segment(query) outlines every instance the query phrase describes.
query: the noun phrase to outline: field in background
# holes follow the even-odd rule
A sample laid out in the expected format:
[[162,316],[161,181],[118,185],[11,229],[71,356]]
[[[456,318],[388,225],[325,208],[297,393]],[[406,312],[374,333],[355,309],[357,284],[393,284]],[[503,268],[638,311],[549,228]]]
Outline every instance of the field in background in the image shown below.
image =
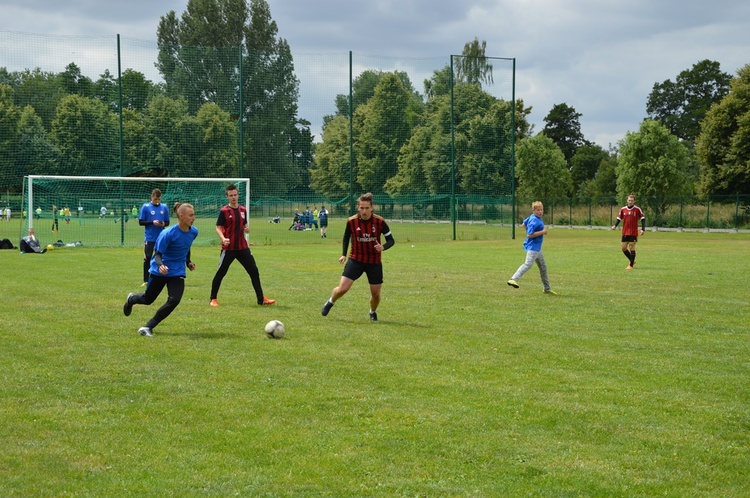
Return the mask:
[[[122,315],[124,296],[140,289],[141,248],[62,248],[38,256],[0,250],[4,286],[0,342],[0,439],[0,494],[7,496],[230,496],[539,496],[747,496],[747,463],[750,459],[749,310],[746,276],[750,271],[750,235],[649,232],[640,240],[636,270],[627,273],[617,232],[552,228],[543,246],[556,296],[543,295],[536,267],[527,274],[516,291],[504,283],[523,260],[520,238],[511,241],[509,228],[496,240],[420,243],[393,222],[397,245],[385,254],[385,287],[377,325],[367,321],[367,284],[362,280],[323,319],[319,309],[340,277],[340,227],[322,242],[316,231],[283,235],[316,238],[308,244],[283,243],[253,247],[267,295],[279,301],[273,308],[253,305],[249,280],[238,264],[232,267],[221,288],[219,309],[208,307],[210,283],[219,259],[217,247],[196,246],[193,257],[199,268],[189,275],[183,303],[147,340],[135,334],[166,296],[150,308],[136,306],[130,318]],[[285,322],[288,337],[278,341],[264,338],[263,325],[272,318]],[[209,222],[200,237],[216,239]]]

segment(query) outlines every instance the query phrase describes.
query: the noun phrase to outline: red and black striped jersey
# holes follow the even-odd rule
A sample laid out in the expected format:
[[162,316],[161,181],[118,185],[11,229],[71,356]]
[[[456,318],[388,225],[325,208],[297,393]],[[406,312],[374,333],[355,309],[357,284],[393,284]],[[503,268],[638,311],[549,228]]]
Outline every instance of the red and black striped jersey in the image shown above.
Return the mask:
[[622,235],[625,236],[638,236],[638,224],[640,220],[645,218],[645,217],[642,211],[639,207],[635,205],[631,208],[627,206],[621,208],[617,218],[623,222]]
[[224,236],[230,240],[229,245],[223,249],[233,251],[247,249],[248,245],[245,235],[244,229],[247,224],[247,209],[241,205],[236,208],[227,205],[221,208],[216,224],[220,227]]
[[346,241],[348,235],[351,239],[351,249],[349,257],[354,260],[360,263],[369,264],[380,263],[382,253],[376,250],[374,246],[381,242],[381,236],[388,237],[391,232],[386,222],[381,216],[373,214],[369,220],[363,220],[357,215],[348,218],[344,239]]

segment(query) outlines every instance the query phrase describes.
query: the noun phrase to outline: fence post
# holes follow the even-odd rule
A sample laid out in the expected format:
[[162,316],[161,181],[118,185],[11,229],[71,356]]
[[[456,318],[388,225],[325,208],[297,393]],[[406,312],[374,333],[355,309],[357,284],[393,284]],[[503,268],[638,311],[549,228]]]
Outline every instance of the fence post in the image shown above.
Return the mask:
[[706,230],[710,232],[710,195],[707,195],[707,199],[706,218]]
[[734,226],[735,230],[739,230],[739,194],[736,194],[736,198],[735,217],[735,221]]

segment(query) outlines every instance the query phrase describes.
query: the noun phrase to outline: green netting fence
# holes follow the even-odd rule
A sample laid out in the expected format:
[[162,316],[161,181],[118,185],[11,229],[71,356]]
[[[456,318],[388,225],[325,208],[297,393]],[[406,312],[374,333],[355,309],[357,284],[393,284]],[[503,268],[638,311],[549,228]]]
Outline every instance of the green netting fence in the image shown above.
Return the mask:
[[[335,221],[354,213],[356,198],[363,192],[373,192],[381,215],[403,221],[402,236],[419,237],[418,230],[409,235],[409,223],[435,222],[439,238],[460,238],[457,222],[495,218],[496,211],[511,220],[506,208],[513,186],[514,108],[514,59],[501,58],[468,59],[460,56],[402,59],[350,53],[313,54],[292,51],[282,43],[274,53],[257,53],[244,47],[202,47],[170,46],[119,37],[66,37],[0,32],[0,119],[3,123],[0,151],[0,203],[22,214],[23,178],[28,175],[249,178],[251,215],[260,221],[293,219],[294,212],[326,204]],[[44,217],[56,206],[69,204],[76,214],[95,216],[106,194],[87,193],[83,185],[80,192],[50,193],[38,199]],[[148,188],[108,202],[110,211],[122,213],[149,200]],[[210,219],[217,200],[209,199],[198,215]],[[278,243],[299,241],[291,232],[273,237]],[[490,230],[484,237],[508,236]]]
[[[516,130],[515,60],[507,58],[453,56],[401,59],[343,52],[324,54],[297,53],[281,43],[275,53],[258,53],[239,47],[175,47],[118,37],[62,37],[0,32],[0,208],[10,207],[18,224],[1,224],[0,235],[13,239],[24,233],[29,221],[23,179],[29,175],[152,177],[248,178],[253,242],[260,244],[322,242],[289,229],[295,213],[325,205],[331,213],[331,238],[354,210],[356,198],[365,191],[375,194],[376,211],[398,225],[398,237],[410,240],[493,239],[515,236],[514,225],[527,214],[531,200],[514,199],[514,153]],[[32,212],[41,209],[40,219],[50,221],[53,206],[65,206],[89,225],[87,232],[75,233],[72,218],[58,233],[62,241],[85,240],[92,244],[141,244],[139,230],[132,222],[133,207],[148,201],[151,188],[146,183],[122,193],[82,183],[78,186],[54,187],[36,199]],[[653,200],[638,198],[650,225],[668,228],[747,229],[748,199],[743,196],[728,198],[711,196]],[[547,223],[566,226],[609,226],[620,205],[613,199],[545,199]],[[199,224],[209,229],[207,244],[222,196],[213,185],[205,191],[177,192],[170,185],[166,201],[188,199],[198,207]],[[97,213],[103,206],[114,216],[101,224]],[[108,225],[122,222],[129,211],[127,230]],[[93,227],[100,226],[108,235],[99,237]]]

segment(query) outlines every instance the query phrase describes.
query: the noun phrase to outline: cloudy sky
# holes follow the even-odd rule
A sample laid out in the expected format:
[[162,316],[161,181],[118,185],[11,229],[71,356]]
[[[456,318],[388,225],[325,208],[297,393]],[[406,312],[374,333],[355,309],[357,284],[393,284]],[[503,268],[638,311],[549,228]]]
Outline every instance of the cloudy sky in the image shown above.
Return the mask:
[[[516,59],[516,96],[533,108],[530,119],[538,133],[544,126],[543,119],[554,104],[565,103],[580,113],[584,137],[603,146],[616,143],[629,131],[636,131],[645,114],[646,100],[655,82],[674,80],[679,72],[704,59],[719,61],[722,70],[734,75],[739,68],[750,62],[750,3],[745,0],[681,1],[651,0],[420,0],[267,0],[281,37],[290,43],[301,82],[301,100],[306,98],[305,84],[317,71],[301,61],[316,53],[325,56],[317,59],[322,67],[331,57],[345,60],[350,50],[356,55],[383,56],[406,65],[434,57],[436,68],[445,66],[451,54],[461,54],[464,44],[476,38],[487,42],[487,56]],[[128,40],[155,42],[158,19],[172,9],[181,16],[188,0],[0,0],[0,31],[46,35],[87,36],[119,36]],[[421,72],[411,79],[417,90],[423,91]],[[5,59],[7,50],[0,50],[0,67],[13,65]],[[300,113],[303,118],[310,105],[300,101]],[[346,88],[333,88],[332,95],[347,92]],[[329,74],[318,67],[318,75]],[[96,80],[99,73],[87,75]]]

